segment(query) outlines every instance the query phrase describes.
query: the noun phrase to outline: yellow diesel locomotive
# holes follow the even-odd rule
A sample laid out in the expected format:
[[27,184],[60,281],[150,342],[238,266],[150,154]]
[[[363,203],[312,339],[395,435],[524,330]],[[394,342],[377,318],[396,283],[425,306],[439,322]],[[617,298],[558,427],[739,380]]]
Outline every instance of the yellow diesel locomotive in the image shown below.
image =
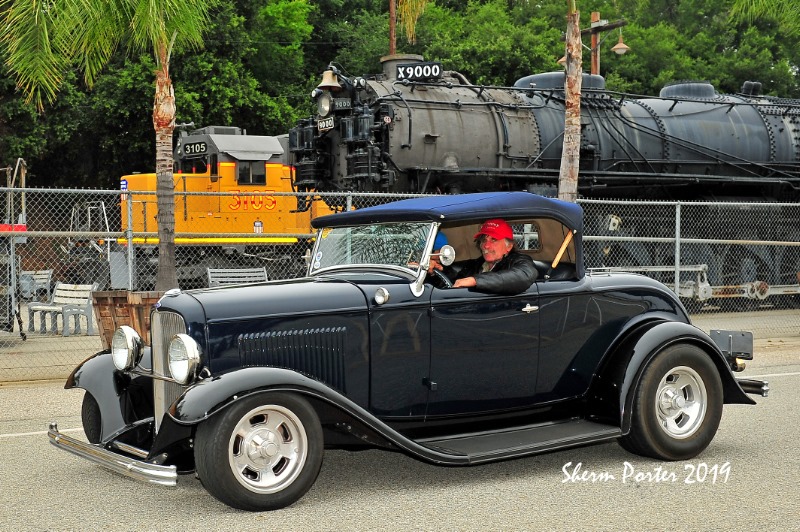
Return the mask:
[[[304,271],[303,251],[312,232],[310,222],[313,217],[331,212],[323,202],[313,202],[309,210],[299,213],[295,196],[283,194],[292,192],[292,169],[287,163],[287,137],[249,135],[239,127],[209,126],[191,131],[182,131],[178,134],[174,151],[175,228],[176,256],[179,284],[184,288],[204,285],[208,268],[228,268],[265,266],[271,278],[296,276]],[[101,283],[105,276],[110,288],[146,289],[154,285],[158,255],[156,173],[122,175],[120,185],[123,192],[119,206],[119,226],[123,236],[108,251],[108,276],[100,274]],[[135,253],[129,256],[128,245],[132,242]]]

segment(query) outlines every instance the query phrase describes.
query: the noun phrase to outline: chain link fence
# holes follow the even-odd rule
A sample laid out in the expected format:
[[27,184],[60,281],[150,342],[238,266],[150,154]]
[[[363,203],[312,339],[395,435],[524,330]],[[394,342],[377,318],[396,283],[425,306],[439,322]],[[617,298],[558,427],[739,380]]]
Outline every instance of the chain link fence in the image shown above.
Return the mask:
[[[0,381],[63,378],[82,360],[102,348],[95,311],[91,328],[85,316],[77,315],[82,327],[77,335],[71,325],[66,337],[60,317],[53,333],[52,316],[45,315],[45,327],[28,310],[49,301],[59,283],[93,286],[96,291],[150,291],[154,288],[158,262],[157,199],[153,192],[18,188],[0,188],[6,210],[0,233]],[[774,336],[798,335],[800,318],[800,205],[757,203],[680,203],[580,200],[585,212],[586,267],[595,270],[622,270],[638,272],[658,279],[678,293],[691,313],[723,317],[730,311],[758,319],[760,334]],[[364,207],[410,197],[406,195],[320,193],[310,208],[306,196],[287,193],[249,193],[235,194],[175,192],[175,256],[180,288],[187,289],[208,286],[208,268],[265,268],[271,281],[304,275],[312,237],[310,218],[337,210]]]

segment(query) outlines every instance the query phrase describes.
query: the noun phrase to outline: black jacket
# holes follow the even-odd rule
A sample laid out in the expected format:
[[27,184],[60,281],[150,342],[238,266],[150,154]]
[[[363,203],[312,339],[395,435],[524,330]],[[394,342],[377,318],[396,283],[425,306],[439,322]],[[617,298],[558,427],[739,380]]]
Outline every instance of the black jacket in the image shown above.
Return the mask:
[[511,295],[521,293],[528,289],[537,278],[538,273],[530,257],[514,250],[499,261],[490,272],[480,272],[485,261],[482,256],[462,263],[459,271],[453,276],[454,271],[445,269],[445,273],[453,280],[469,277],[476,278],[476,289],[483,292]]

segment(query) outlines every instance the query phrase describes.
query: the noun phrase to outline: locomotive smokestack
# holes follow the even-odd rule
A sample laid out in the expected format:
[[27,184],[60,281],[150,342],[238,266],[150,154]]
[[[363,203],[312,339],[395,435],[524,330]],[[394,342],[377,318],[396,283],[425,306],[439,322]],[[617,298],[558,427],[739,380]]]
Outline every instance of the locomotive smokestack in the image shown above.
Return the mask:
[[392,80],[397,78],[397,65],[402,64],[410,64],[423,62],[424,60],[423,56],[414,54],[394,54],[381,57],[381,61],[383,70],[383,74],[387,80]]

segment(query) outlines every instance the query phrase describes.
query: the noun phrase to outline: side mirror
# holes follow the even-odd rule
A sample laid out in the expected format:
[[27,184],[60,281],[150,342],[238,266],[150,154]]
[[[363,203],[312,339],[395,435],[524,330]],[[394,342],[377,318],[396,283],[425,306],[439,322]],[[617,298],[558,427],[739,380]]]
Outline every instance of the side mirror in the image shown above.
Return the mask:
[[439,260],[443,266],[447,266],[451,265],[455,261],[456,253],[453,247],[449,245],[444,245],[440,250],[438,254],[439,256]]

